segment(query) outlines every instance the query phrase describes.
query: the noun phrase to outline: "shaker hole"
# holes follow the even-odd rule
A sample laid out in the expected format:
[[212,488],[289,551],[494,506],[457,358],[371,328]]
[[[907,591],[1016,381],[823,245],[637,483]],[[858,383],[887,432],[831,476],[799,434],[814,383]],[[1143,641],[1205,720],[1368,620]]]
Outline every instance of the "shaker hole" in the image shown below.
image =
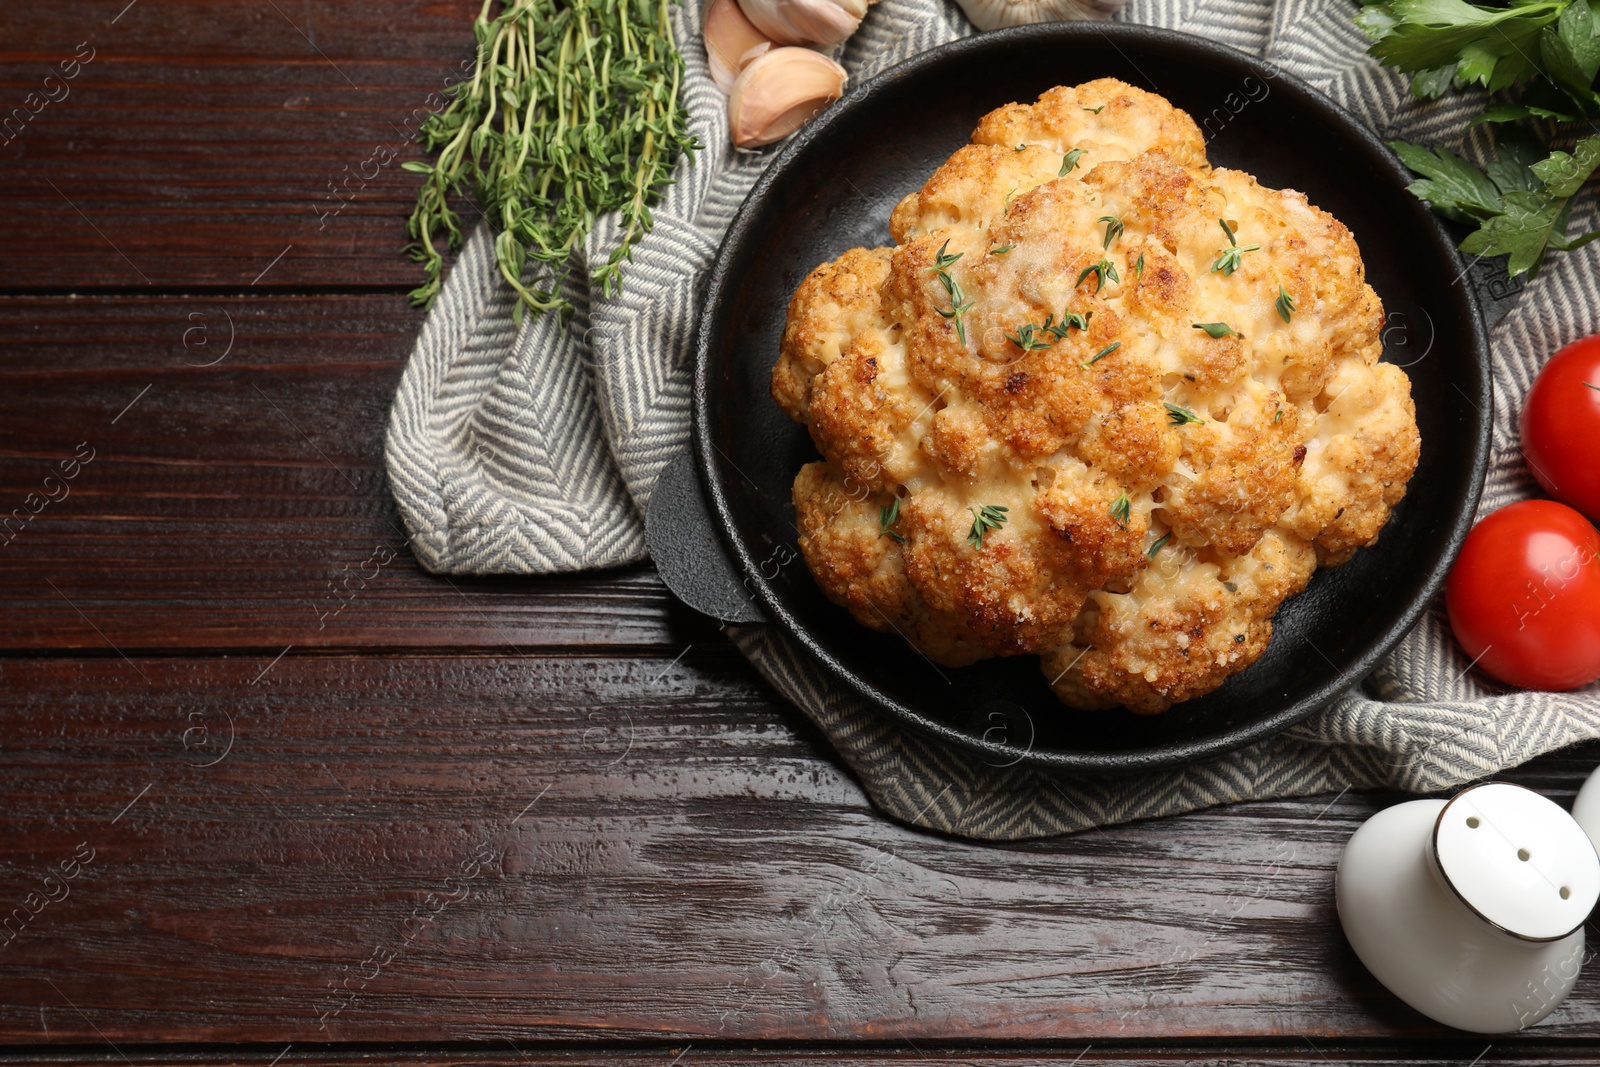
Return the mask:
[[1571,894],[1570,887],[1562,886],[1559,890],[1559,894],[1562,900],[1570,899]]
[[1466,820],[1466,825],[1470,828],[1477,828],[1481,825],[1480,820],[1477,816],[1469,816]]
[[1530,852],[1526,849],[1519,849],[1517,853],[1518,859],[1522,861],[1528,861],[1530,858]]

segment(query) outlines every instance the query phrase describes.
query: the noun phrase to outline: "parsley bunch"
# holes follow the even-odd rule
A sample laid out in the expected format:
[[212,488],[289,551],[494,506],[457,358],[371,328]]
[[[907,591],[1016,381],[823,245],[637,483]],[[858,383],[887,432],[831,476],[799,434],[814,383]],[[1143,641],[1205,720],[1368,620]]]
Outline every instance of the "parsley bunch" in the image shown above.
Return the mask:
[[1497,139],[1497,159],[1481,169],[1450,152],[1399,141],[1389,142],[1407,166],[1423,178],[1408,188],[1443,216],[1476,227],[1461,244],[1461,250],[1480,256],[1506,256],[1509,275],[1536,274],[1549,248],[1570,251],[1600,234],[1567,235],[1573,197],[1600,163],[1600,94],[1594,85],[1600,73],[1600,0],[1511,0],[1507,5],[1479,6],[1460,0],[1378,0],[1365,4],[1355,21],[1374,41],[1369,54],[1412,75],[1411,88],[1415,96],[1433,99],[1452,89],[1479,88],[1512,96],[1488,107],[1473,123],[1507,123],[1529,119],[1584,123],[1597,133],[1579,139],[1571,152],[1545,150],[1517,127],[1506,128]]
[[459,249],[464,234],[450,199],[471,189],[496,231],[494,252],[501,275],[519,296],[513,315],[520,324],[524,311],[570,313],[562,288],[570,258],[602,216],[620,212],[621,234],[607,262],[593,271],[593,282],[608,296],[620,285],[622,266],[652,222],[650,206],[668,183],[677,154],[697,148],[678,98],[684,64],[674,46],[668,15],[673,0],[485,0],[473,26],[478,51],[473,77],[446,90],[451,103],[424,121],[418,139],[437,160],[402,164],[425,179],[408,224],[408,253],[423,266],[426,281],[409,295],[420,306],[429,306],[440,291],[444,244]]

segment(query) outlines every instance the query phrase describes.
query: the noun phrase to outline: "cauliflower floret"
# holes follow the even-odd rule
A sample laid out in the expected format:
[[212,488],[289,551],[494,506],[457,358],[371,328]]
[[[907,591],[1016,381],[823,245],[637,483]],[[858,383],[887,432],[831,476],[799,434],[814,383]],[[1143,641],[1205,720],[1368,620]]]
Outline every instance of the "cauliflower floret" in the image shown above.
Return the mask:
[[898,632],[936,663],[961,666],[992,655],[1036,654],[1058,697],[1073,707],[1157,712],[1210,691],[1263,654],[1280,604],[1304,588],[1317,566],[1335,566],[1377,538],[1417,465],[1420,443],[1406,374],[1379,361],[1382,313],[1349,230],[1294,191],[1264,189],[1243,172],[1210,169],[1198,127],[1163,98],[1106,78],[998,109],[891,217],[895,247],[852,250],[813,271],[794,295],[772,384],[774,399],[809,430],[824,460],[804,467],[793,486],[802,553],[823,590],[867,627]]

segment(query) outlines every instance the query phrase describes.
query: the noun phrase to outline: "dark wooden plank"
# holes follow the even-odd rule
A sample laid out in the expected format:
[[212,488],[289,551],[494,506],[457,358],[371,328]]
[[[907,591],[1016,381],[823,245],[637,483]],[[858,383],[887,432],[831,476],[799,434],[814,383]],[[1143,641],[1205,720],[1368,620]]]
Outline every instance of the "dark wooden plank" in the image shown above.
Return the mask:
[[[772,698],[729,647],[697,645],[676,662],[665,652],[629,657],[262,657],[0,661],[0,899],[9,913],[76,851],[94,858],[0,950],[0,1041],[242,1041],[283,1044],[331,1041],[875,1041],[895,1046],[996,1041],[1112,1043],[1309,1037],[1311,1041],[1447,1036],[1381,991],[1352,958],[1334,919],[1331,878],[1339,850],[1358,822],[1390,798],[1361,795],[1246,805],[1048,841],[989,847],[912,830],[881,818],[804,720]],[[1533,1034],[1544,1040],[1600,1036],[1600,977],[1586,972],[1572,1001]],[[1510,775],[1566,800],[1600,754],[1593,746]]]
[[269,4],[222,4],[193,0],[93,0],[72,6],[71,18],[53,4],[0,4],[0,184],[12,248],[49,249],[48,256],[12,256],[0,265],[0,289],[260,287],[282,288],[324,285],[413,286],[418,281],[416,267],[399,254],[417,178],[399,170],[401,160],[421,157],[409,141],[428,111],[443,106],[436,94],[472,55],[474,0],[394,0],[384,5],[292,0]]
[[[269,298],[0,298],[0,517],[12,520],[0,536],[0,649],[250,648],[388,646],[564,646],[606,643],[679,647],[714,628],[674,602],[647,565],[613,573],[525,579],[443,579],[424,574],[411,557],[382,470],[382,440],[391,398],[422,317],[396,295]],[[80,454],[92,460],[63,485],[60,464]]]
[[1593,1051],[1582,1045],[1522,1042],[1504,1050],[1483,1039],[1440,1040],[1403,1047],[1352,1042],[1297,1042],[1295,1046],[1269,1047],[1221,1044],[1160,1046],[1077,1044],[1008,1048],[959,1045],[936,1048],[844,1046],[840,1047],[790,1046],[729,1048],[705,1042],[653,1045],[631,1049],[555,1048],[502,1041],[483,1046],[458,1047],[448,1052],[399,1048],[302,1050],[300,1046],[194,1051],[119,1046],[126,1058],[102,1044],[99,1049],[29,1049],[8,1055],[0,1051],[0,1062],[101,1065],[236,1065],[246,1067],[368,1067],[574,1067],[578,1065],[721,1067],[781,1065],[843,1067],[1022,1067],[1120,1064],[1126,1067],[1168,1067],[1199,1064],[1233,1067],[1309,1067],[1330,1063],[1367,1064],[1394,1067],[1490,1067],[1503,1064],[1593,1064]]

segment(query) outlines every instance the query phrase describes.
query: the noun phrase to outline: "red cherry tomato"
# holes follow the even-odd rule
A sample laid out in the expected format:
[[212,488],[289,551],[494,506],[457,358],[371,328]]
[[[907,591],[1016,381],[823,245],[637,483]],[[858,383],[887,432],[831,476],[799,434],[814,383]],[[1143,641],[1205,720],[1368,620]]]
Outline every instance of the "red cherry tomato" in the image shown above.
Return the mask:
[[1522,447],[1530,470],[1549,495],[1580,510],[1593,521],[1600,521],[1600,334],[1571,343],[1552,356],[1533,384],[1519,418]]
[[1600,677],[1600,532],[1574,509],[1552,501],[1534,500],[1511,504],[1482,519],[1469,534],[1446,583],[1447,612],[1457,640],[1478,667],[1499,680],[1522,688],[1564,690],[1582,686]]

